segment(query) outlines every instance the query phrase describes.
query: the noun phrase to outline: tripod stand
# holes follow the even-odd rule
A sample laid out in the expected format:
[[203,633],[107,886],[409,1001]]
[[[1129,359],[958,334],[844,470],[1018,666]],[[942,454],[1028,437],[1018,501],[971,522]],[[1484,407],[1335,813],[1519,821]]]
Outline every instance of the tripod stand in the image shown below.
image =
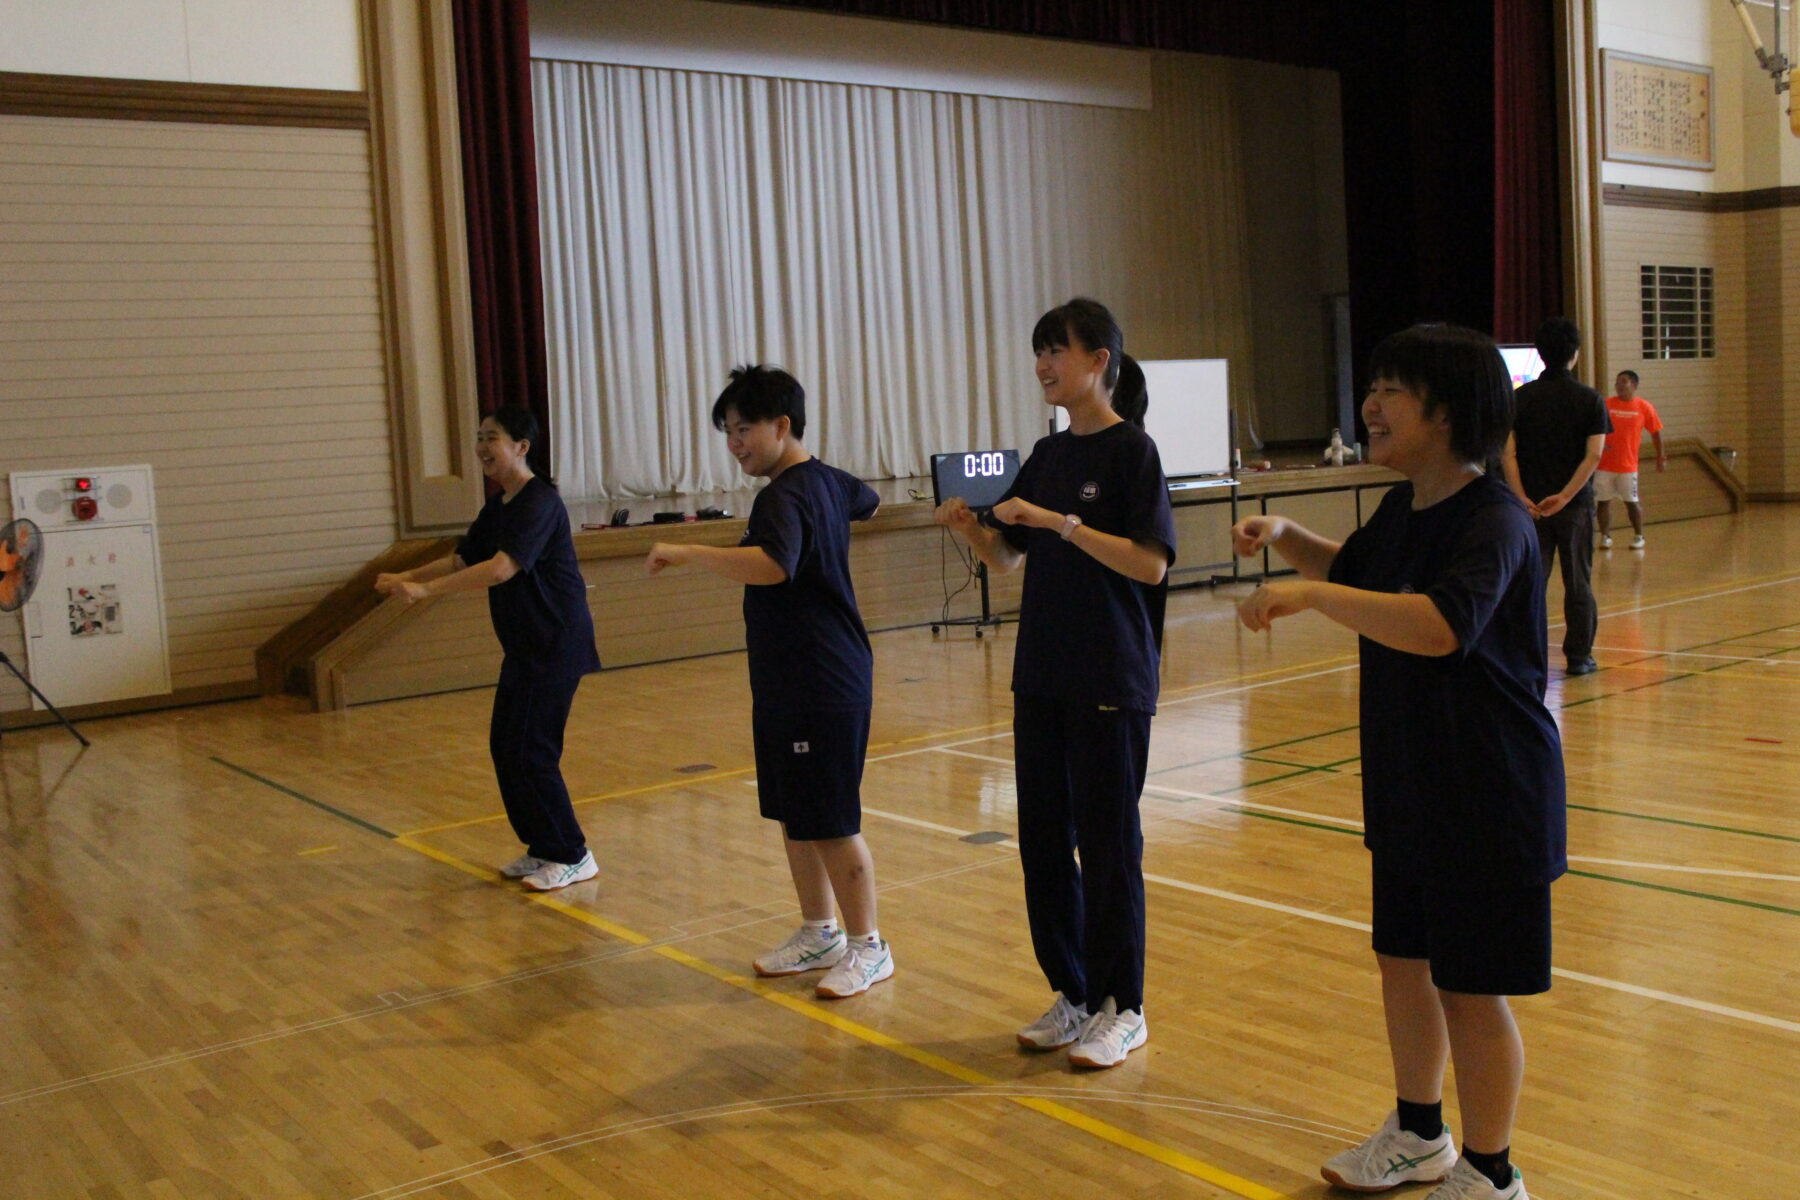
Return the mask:
[[943,619],[931,624],[931,629],[934,636],[942,629],[950,626],[969,625],[974,627],[976,639],[982,639],[986,627],[998,628],[1005,620],[1000,616],[992,614],[990,606],[989,579],[986,563],[977,562],[974,574],[979,584],[981,611],[979,616]]
[[3,651],[0,651],[0,664],[29,689],[32,694],[56,717],[72,736],[76,738],[84,748],[91,743],[81,732],[77,730],[46,696],[19,670]]

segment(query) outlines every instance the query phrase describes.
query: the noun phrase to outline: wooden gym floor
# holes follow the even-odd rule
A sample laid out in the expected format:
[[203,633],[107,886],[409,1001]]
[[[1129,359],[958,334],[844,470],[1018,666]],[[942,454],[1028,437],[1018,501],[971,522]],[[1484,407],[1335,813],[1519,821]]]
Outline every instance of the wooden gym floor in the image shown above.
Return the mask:
[[[898,974],[863,998],[815,1001],[809,977],[764,983],[747,977],[750,957],[785,936],[796,917],[774,831],[755,816],[743,660],[736,654],[605,673],[582,685],[565,768],[603,873],[549,898],[526,896],[492,871],[515,854],[485,758],[485,689],[316,715],[280,698],[93,722],[86,753],[55,727],[6,735],[0,761],[9,901],[0,912],[0,1195],[31,1198],[200,1197],[1323,1197],[1317,1164],[1379,1121],[1392,1103],[1359,845],[1355,640],[1313,615],[1258,636],[1240,630],[1224,589],[1171,598],[1164,696],[1146,798],[1150,1045],[1113,1072],[1073,1075],[1061,1057],[1023,1055],[1011,1034],[1048,1002],[1023,923],[1008,734],[1011,637],[907,630],[877,637],[877,707],[864,799]],[[1557,987],[1517,1005],[1530,1059],[1514,1154],[1538,1200],[1777,1197],[1800,1191],[1800,806],[1800,506],[1652,527],[1649,551],[1599,554],[1600,673],[1551,685],[1568,752],[1572,874],[1557,886]]]

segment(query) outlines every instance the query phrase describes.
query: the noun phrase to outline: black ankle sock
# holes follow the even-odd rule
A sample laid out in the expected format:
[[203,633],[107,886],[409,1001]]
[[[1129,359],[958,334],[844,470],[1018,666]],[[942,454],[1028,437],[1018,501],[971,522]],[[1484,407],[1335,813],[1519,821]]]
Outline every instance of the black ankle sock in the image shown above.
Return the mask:
[[1503,1148],[1498,1153],[1488,1154],[1473,1151],[1465,1144],[1462,1148],[1462,1157],[1473,1167],[1489,1179],[1497,1189],[1504,1189],[1511,1184],[1513,1177],[1513,1169],[1510,1163],[1510,1147]]
[[1429,1104],[1415,1103],[1397,1097],[1397,1111],[1400,1128],[1428,1141],[1437,1138],[1443,1132],[1442,1109],[1441,1101]]

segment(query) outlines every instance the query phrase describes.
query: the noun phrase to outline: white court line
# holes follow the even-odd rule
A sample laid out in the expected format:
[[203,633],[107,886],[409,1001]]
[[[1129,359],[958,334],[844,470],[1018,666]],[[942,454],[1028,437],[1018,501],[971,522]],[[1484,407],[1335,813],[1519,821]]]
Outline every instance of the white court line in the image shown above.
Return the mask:
[[[1697,602],[1764,588],[1782,586],[1800,581],[1800,574],[1767,581],[1651,604],[1637,606],[1599,614],[1598,621],[1604,621],[1612,618]],[[1558,621],[1549,623],[1548,629],[1563,628],[1567,622]]]
[[[1360,830],[1363,822],[1342,818],[1213,794],[1174,788],[1161,785],[1146,785],[1144,792],[1167,799],[1182,800],[1203,800],[1236,808],[1278,814],[1341,825]],[[1013,760],[948,748],[944,753],[1013,767]]]
[[[1626,982],[1552,967],[1552,975],[1597,987],[1661,1001],[1689,1009],[1800,1034],[1800,1022],[1714,1003],[1700,999],[1643,987]],[[1192,883],[1170,877],[1145,873],[1144,880],[1167,887],[1362,932],[1371,932],[1371,926],[1364,922]],[[900,817],[901,823],[916,825],[959,837],[971,836],[972,831]],[[885,818],[897,816],[864,807],[864,813]],[[1010,840],[991,844],[1014,848]]]
[[1095,1088],[1037,1087],[998,1082],[990,1085],[936,1085],[803,1094],[735,1102],[651,1116],[516,1147],[497,1155],[365,1193],[355,1200],[397,1200],[543,1156],[625,1136],[685,1124],[810,1107],[858,1102],[958,1098],[1030,1099],[1057,1097],[1096,1103],[1130,1104],[1141,1109],[1168,1109],[1293,1130],[1305,1134],[1354,1138],[1360,1130],[1264,1110],[1151,1092],[1135,1093]]
[[1351,662],[1336,667],[1332,667],[1297,675],[1286,676],[1261,682],[1165,700],[1159,699],[1159,709],[1229,695],[1321,677],[1327,675],[1360,669],[1360,662]]

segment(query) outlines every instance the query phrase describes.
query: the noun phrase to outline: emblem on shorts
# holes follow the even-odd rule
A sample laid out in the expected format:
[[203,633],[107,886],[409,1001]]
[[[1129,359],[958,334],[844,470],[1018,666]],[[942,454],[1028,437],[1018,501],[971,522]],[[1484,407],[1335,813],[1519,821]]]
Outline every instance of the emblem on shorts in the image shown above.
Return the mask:
[[1090,481],[1083,484],[1079,491],[1079,496],[1082,501],[1092,501],[1098,497],[1099,493],[1099,486],[1096,482]]
[[806,741],[793,742],[793,752],[796,754],[806,754],[810,752],[810,743]]

